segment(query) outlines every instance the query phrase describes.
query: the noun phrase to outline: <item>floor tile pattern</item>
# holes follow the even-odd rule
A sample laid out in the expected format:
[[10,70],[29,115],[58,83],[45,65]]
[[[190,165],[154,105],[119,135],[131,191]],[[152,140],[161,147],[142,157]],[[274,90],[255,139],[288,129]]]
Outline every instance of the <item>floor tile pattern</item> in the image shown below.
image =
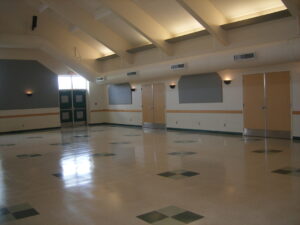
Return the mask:
[[123,136],[134,137],[140,136],[142,135],[136,134],[126,134]]
[[[7,209],[11,207],[0,208],[1,225],[93,225],[101,224],[110,225],[136,225],[149,224],[144,220],[138,219],[136,216],[153,210],[157,213],[148,215],[148,221],[156,225],[200,225],[204,224],[219,225],[241,224],[246,225],[300,225],[300,178],[299,174],[300,162],[300,144],[289,140],[260,138],[259,141],[241,141],[242,136],[192,132],[147,130],[125,127],[94,126],[90,127],[62,128],[58,130],[0,135],[0,144],[16,144],[10,147],[0,147],[0,206],[9,206],[28,201],[40,212],[42,216],[29,217],[23,220],[17,220]],[[186,169],[191,179],[175,180],[174,169]],[[283,150],[282,153],[272,155],[251,153],[255,150],[263,150],[267,146],[274,150]],[[34,153],[40,153],[43,157],[19,159],[18,154],[30,155]],[[18,218],[36,213],[28,207],[22,213],[14,214]],[[198,140],[194,143],[178,144],[173,142],[180,140]],[[188,209],[195,213],[205,215],[205,219],[194,220],[201,217],[182,209]],[[27,139],[31,136],[42,136],[44,139]],[[73,138],[77,135],[82,136],[90,135],[90,138]],[[159,210],[154,210],[169,205],[173,205],[181,207],[169,207]],[[141,136],[132,137],[124,137],[132,134]],[[105,130],[100,132],[92,132],[97,130]],[[201,172],[199,176],[193,172]],[[157,176],[158,172],[165,176]],[[110,156],[105,153],[117,155]]]
[[172,152],[168,153],[168,155],[181,156],[188,155],[192,155],[197,153],[195,152]]
[[105,157],[114,156],[117,154],[111,153],[96,153],[91,156],[98,157]]
[[82,137],[86,138],[87,137],[91,137],[88,135],[75,135],[72,137],[78,138],[82,138]]
[[173,142],[176,143],[180,143],[184,144],[189,143],[195,143],[198,141],[192,140],[177,140]]
[[0,208],[0,224],[8,222],[25,218],[35,216],[40,214],[30,205],[26,203],[24,204],[16,205],[8,207]]
[[273,173],[276,173],[286,175],[299,176],[300,178],[300,168],[284,167],[286,168],[277,169],[279,170],[274,170]]
[[70,143],[53,143],[49,145],[56,146],[66,146],[72,144]]
[[169,178],[177,180],[177,179],[181,179],[191,177],[198,175],[199,175],[199,173],[191,171],[183,170],[176,170],[172,171],[169,171],[158,174],[160,176]]
[[40,154],[21,154],[16,156],[19,158],[28,158],[39,157],[43,156]]
[[272,149],[265,150],[263,149],[258,149],[260,150],[255,150],[251,152],[258,153],[278,153],[282,152],[282,150]]
[[263,140],[259,138],[255,138],[245,137],[247,138],[243,138],[240,140],[246,142],[257,141],[261,141]]
[[125,141],[122,141],[118,142],[110,142],[110,144],[115,145],[129,144],[131,143],[126,141]]
[[191,223],[203,218],[205,218],[201,215],[197,214],[190,211],[179,208],[175,206],[169,206],[164,208],[146,213],[138,216],[136,217],[150,224],[159,225],[182,225]]
[[15,146],[15,144],[0,144],[0,147],[6,147]]

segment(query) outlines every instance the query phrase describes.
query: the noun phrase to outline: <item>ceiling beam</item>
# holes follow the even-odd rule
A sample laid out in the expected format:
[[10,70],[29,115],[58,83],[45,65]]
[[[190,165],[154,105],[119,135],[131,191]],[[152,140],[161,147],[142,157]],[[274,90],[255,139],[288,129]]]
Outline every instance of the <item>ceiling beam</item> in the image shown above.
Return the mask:
[[298,34],[300,34],[300,0],[282,0],[282,1],[292,15],[293,16],[297,19],[297,22]]
[[131,0],[100,0],[103,4],[122,19],[129,25],[141,34],[150,41],[156,46],[168,55],[172,55],[172,51],[171,47],[165,40],[170,38],[171,36],[169,32],[153,18]]
[[300,1],[298,0],[282,0],[282,1],[284,4],[288,9],[293,16],[298,17],[300,16]]
[[81,61],[77,60],[73,57],[70,57],[68,53],[64,51],[60,48],[55,47],[52,43],[38,36],[34,35],[27,35],[5,34],[0,34],[0,48],[13,48],[18,49],[16,48],[25,49],[38,49],[58,60],[75,71],[89,80],[94,81],[96,77],[100,76],[100,74],[88,65]]
[[228,22],[227,21],[227,20],[221,13],[210,1],[211,0],[175,0],[188,12],[203,26],[204,26],[209,33],[224,45],[225,45],[229,44],[226,33],[220,26]]
[[132,62],[132,56],[125,51],[132,47],[129,42],[124,39],[108,27],[102,23],[98,21],[91,15],[83,10],[79,7],[75,5],[73,1],[49,0],[43,0],[43,3],[47,5],[48,7],[61,16],[72,24],[76,26],[81,30],[113,51],[118,55],[123,58],[130,63]]

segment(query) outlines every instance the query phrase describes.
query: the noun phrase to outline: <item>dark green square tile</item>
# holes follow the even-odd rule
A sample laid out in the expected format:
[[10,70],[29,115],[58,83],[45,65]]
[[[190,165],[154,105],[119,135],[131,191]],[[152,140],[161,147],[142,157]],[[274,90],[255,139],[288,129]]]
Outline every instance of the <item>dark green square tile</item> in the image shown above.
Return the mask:
[[30,157],[39,157],[43,155],[40,154],[31,154]]
[[199,175],[199,173],[190,171],[187,171],[183,173],[180,175],[188,176],[186,177],[190,177],[194,176]]
[[15,144],[1,144],[0,147],[8,147],[15,146]]
[[92,155],[95,157],[103,157],[114,156],[117,154],[111,153],[96,153]]
[[54,176],[58,178],[62,178],[63,176],[63,174],[61,173],[54,173],[56,174],[51,174]]
[[175,206],[169,206],[158,210],[157,211],[169,217],[171,217],[181,213],[185,212],[186,210],[179,208]]
[[179,221],[169,217],[169,218],[164,219],[157,222],[153,223],[153,225],[185,225],[185,223]]
[[31,205],[27,203],[22,203],[24,204],[20,204],[8,207],[9,212],[12,213],[13,213],[26,210],[31,209],[32,207]]
[[151,211],[153,212],[150,212],[136,217],[148,223],[153,223],[164,219],[168,217],[167,216],[163,214],[156,211]]
[[257,150],[255,150],[252,152],[257,153],[278,153],[282,152],[282,150],[270,149],[267,150],[261,149]]
[[196,154],[196,152],[184,152],[185,155],[191,155]]
[[13,213],[11,214],[17,219],[21,219],[33,216],[39,215],[39,214],[36,210],[32,208],[33,209],[29,209]]
[[189,211],[187,211],[176,215],[171,218],[173,218],[177,220],[187,224],[203,218],[203,216],[201,215],[199,215]]
[[290,170],[282,169],[277,169],[279,170],[274,170],[273,173],[284,174],[291,174],[291,171]]
[[170,172],[166,172],[158,174],[160,176],[166,177],[170,177],[176,175],[176,173]]

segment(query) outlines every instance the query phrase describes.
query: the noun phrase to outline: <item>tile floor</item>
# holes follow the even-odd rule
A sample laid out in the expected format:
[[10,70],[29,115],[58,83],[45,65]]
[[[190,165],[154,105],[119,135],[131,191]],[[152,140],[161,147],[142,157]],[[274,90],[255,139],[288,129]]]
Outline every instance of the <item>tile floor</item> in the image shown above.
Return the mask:
[[160,176],[169,178],[174,179],[180,179],[192,177],[198,175],[199,175],[199,173],[191,171],[183,170],[175,170],[173,171],[169,171],[158,174]]
[[[143,131],[142,129],[111,126],[87,127],[7,135],[0,135],[0,224],[11,225],[144,225],[151,223],[157,225],[176,225],[181,224],[204,225],[300,225],[300,143],[287,140],[273,139],[242,138],[241,136],[220,135],[186,132]],[[200,173],[183,179],[170,179],[158,175],[166,172],[186,171]],[[20,212],[18,219],[11,216],[16,212],[8,210],[13,206],[19,206],[25,203],[31,207]],[[281,150],[275,154],[266,150],[263,154],[256,154],[252,151],[265,150],[267,145],[270,150]],[[42,157],[29,157],[37,153]],[[27,155],[20,160],[19,155]],[[153,221],[156,217],[160,220]]]

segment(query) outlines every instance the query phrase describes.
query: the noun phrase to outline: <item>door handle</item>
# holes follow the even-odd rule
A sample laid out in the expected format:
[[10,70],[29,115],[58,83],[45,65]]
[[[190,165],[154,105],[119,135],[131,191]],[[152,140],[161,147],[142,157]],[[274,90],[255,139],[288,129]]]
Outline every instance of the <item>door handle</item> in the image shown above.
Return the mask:
[[262,110],[266,110],[268,108],[266,106],[262,106],[261,108]]

